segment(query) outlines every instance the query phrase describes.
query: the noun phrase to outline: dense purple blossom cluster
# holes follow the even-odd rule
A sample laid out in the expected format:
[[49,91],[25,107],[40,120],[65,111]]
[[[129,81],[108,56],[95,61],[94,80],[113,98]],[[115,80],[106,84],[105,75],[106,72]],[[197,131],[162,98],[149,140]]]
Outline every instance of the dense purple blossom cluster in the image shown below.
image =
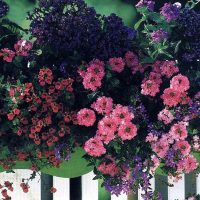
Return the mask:
[[125,26],[121,18],[113,14],[107,17],[97,14],[94,8],[90,7],[82,0],[59,0],[54,1],[48,0],[49,1],[40,0],[39,5],[41,6],[34,10],[32,14],[28,14],[31,21],[30,30],[33,36],[36,37],[38,44],[46,45],[55,52],[59,52],[59,55],[69,55],[69,57],[76,57],[77,61],[85,60],[88,61],[94,58],[105,60],[114,56],[121,56],[131,49],[132,45],[132,40],[136,34],[135,30]]
[[183,58],[188,61],[191,62],[195,60],[200,58],[200,22],[200,13],[199,13],[192,9],[184,9],[180,15],[178,19],[178,23],[181,31],[179,32],[183,33],[183,36],[184,40],[188,45],[186,46],[190,47],[186,49],[187,51],[183,53]]
[[0,0],[0,18],[4,17],[8,12],[9,11],[9,7],[8,7],[7,3],[2,0]]

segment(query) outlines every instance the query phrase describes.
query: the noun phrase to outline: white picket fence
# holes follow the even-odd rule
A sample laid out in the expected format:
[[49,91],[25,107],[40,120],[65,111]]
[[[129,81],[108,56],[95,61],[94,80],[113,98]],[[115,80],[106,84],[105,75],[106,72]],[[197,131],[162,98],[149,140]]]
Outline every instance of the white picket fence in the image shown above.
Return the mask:
[[[0,173],[0,182],[2,185],[4,181],[8,180],[14,184],[14,192],[9,192],[9,193],[13,200],[43,200],[41,197],[41,191],[42,191],[41,187],[43,187],[41,184],[41,176],[38,174],[34,180],[30,182],[30,189],[29,193],[23,193],[19,185],[22,178],[29,178],[32,171],[26,170],[15,170],[15,173]],[[98,180],[92,180],[95,175],[91,172],[81,177],[82,200],[105,200],[103,199],[98,199]],[[66,178],[53,177],[53,187],[57,188],[57,192],[53,194],[53,200],[75,200],[70,198],[70,180]],[[177,183],[173,183],[175,187],[168,187],[167,191],[168,200],[185,200],[185,190],[187,186],[185,179],[185,175],[183,175],[181,180]],[[200,175],[197,177],[195,177],[196,181],[195,185],[193,189],[200,195]],[[111,200],[126,200],[129,198],[125,195],[122,195],[118,197],[114,196],[111,196]],[[152,188],[154,189],[157,187],[155,177],[151,182]],[[142,200],[141,193],[141,189],[138,192],[138,200]],[[165,184],[160,182],[158,186],[161,187],[167,187]],[[188,187],[192,188],[190,182]],[[168,181],[171,182],[171,181],[168,177]],[[1,195],[0,198],[1,200]]]

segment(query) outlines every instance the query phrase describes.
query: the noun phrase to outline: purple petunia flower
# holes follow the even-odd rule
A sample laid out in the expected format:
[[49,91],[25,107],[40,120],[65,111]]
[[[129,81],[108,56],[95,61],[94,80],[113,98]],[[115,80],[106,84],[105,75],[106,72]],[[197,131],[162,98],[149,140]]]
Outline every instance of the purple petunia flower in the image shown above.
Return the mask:
[[160,14],[165,17],[165,20],[166,18],[167,22],[170,22],[177,19],[179,17],[180,11],[179,7],[177,7],[175,3],[175,5],[173,5],[170,3],[165,3],[163,7],[161,9]]
[[167,32],[162,29],[158,29],[160,30],[155,31],[154,30],[151,34],[152,41],[156,42],[160,42],[162,40],[167,38],[168,36],[168,32]]
[[149,11],[153,11],[154,9],[155,2],[151,0],[141,0],[137,3],[136,7],[140,8],[141,7],[147,7]]

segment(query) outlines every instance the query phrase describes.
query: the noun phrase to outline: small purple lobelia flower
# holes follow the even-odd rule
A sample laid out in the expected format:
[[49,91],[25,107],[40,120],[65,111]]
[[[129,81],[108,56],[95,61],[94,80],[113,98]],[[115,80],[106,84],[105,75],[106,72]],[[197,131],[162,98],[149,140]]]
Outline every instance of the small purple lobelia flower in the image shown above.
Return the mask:
[[0,18],[5,17],[3,16],[7,15],[8,11],[9,11],[9,7],[8,7],[7,3],[2,0],[0,0]]
[[163,7],[161,9],[160,14],[165,17],[165,20],[166,18],[167,22],[170,22],[177,19],[178,18],[180,13],[180,9],[176,4],[172,5],[171,3],[165,3]]
[[151,0],[140,0],[136,5],[137,8],[143,7],[147,7],[149,11],[153,11],[154,9],[155,2]]
[[61,151],[64,150],[66,151],[66,155],[64,159],[65,160],[67,161],[71,159],[71,153],[70,149],[65,145],[67,144],[63,144],[56,146],[56,148],[54,150],[56,159],[61,160],[62,160]]
[[167,38],[168,36],[168,32],[167,32],[162,29],[158,29],[160,30],[154,31],[151,33],[151,37],[153,42],[160,42],[162,40]]

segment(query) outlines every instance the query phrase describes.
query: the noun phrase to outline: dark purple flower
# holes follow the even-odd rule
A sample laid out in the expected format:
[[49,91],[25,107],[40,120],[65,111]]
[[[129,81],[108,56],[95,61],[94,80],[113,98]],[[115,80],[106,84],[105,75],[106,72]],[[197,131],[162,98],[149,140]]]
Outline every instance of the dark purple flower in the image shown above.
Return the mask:
[[160,14],[164,16],[168,23],[169,22],[170,22],[177,19],[178,18],[180,13],[180,9],[175,5],[173,5],[170,3],[165,3],[163,7],[161,9]]
[[89,6],[82,0],[39,0],[39,6],[41,7],[35,9],[31,15],[30,13],[28,18],[31,20],[30,31],[36,39],[35,45],[44,48],[50,49],[55,59],[51,58],[56,66],[60,66],[64,59],[70,62],[75,60],[77,65],[81,64],[81,61],[90,61],[95,58],[106,60],[111,57],[119,57],[124,55],[127,51],[132,50],[132,41],[137,33],[132,29],[124,25],[123,20],[114,14],[112,14],[108,17],[97,14],[94,8]]
[[2,0],[0,0],[0,18],[4,17],[6,14],[7,16],[7,14],[9,10],[8,4]]
[[160,30],[154,31],[151,33],[151,37],[153,42],[160,42],[162,40],[167,38],[168,36],[168,32],[167,32],[162,29],[158,29]]
[[154,9],[155,2],[151,0],[140,0],[136,5],[136,7],[140,8],[141,7],[148,7],[146,8],[150,11],[153,11]]

